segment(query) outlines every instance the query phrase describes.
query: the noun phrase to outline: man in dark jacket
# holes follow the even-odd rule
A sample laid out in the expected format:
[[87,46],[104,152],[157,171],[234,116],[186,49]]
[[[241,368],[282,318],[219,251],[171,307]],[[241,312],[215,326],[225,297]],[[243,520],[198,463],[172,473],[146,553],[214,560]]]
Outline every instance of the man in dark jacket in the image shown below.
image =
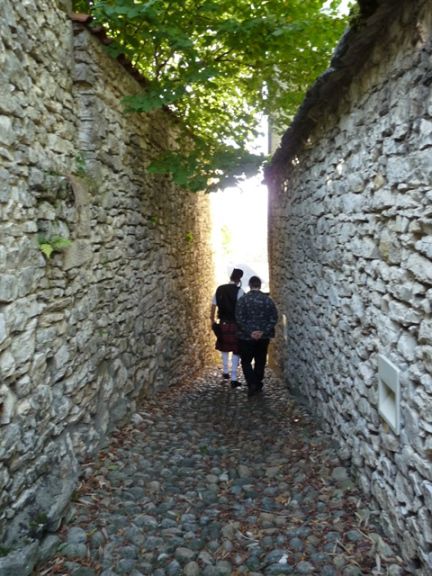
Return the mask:
[[243,373],[248,386],[248,396],[252,396],[261,392],[263,385],[264,372],[267,359],[267,353],[270,340],[275,334],[275,327],[278,317],[277,309],[272,299],[261,291],[261,280],[256,276],[252,276],[249,281],[250,291],[237,302],[235,316],[238,327],[239,349]]

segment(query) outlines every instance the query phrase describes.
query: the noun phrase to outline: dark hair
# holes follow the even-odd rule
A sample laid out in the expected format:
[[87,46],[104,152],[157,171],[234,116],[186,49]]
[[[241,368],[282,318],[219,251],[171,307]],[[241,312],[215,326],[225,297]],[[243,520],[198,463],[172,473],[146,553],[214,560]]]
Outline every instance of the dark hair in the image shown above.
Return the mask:
[[243,270],[235,268],[234,268],[229,279],[234,282],[239,282],[241,279],[243,275]]
[[261,288],[261,279],[257,276],[251,276],[249,280],[249,287],[252,288]]

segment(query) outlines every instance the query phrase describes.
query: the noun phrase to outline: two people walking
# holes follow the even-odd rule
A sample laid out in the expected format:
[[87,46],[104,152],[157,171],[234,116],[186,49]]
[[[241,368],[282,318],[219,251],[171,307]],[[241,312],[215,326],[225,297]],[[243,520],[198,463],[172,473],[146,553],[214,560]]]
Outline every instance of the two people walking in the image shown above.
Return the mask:
[[[253,275],[249,281],[249,293],[239,295],[241,279],[243,272],[238,269],[234,269],[230,279],[238,288],[235,292],[235,298],[230,297],[231,309],[234,308],[234,313],[231,317],[229,333],[232,339],[230,345],[225,344],[222,336],[217,338],[216,349],[226,351],[229,346],[232,356],[232,386],[236,387],[240,385],[237,379],[238,360],[240,356],[242,369],[248,388],[248,396],[253,396],[261,392],[263,385],[263,381],[270,339],[274,337],[278,315],[276,307],[271,297],[261,291],[261,281],[259,277]],[[216,307],[220,318],[225,309],[224,295],[228,293],[234,294],[234,289],[224,288],[231,284],[226,284],[218,287],[212,302],[211,315],[212,324],[214,324]],[[224,356],[222,356],[224,377],[226,378],[227,371]],[[222,333],[224,323],[221,319],[220,327]]]

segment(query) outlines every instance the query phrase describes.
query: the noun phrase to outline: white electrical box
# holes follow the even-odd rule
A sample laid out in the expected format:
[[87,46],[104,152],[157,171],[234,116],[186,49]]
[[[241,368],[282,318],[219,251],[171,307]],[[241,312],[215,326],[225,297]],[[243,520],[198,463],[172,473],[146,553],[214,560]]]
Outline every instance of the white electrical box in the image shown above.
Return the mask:
[[392,362],[379,353],[378,358],[378,376],[379,380],[378,385],[378,411],[394,432],[396,434],[400,434],[400,371]]

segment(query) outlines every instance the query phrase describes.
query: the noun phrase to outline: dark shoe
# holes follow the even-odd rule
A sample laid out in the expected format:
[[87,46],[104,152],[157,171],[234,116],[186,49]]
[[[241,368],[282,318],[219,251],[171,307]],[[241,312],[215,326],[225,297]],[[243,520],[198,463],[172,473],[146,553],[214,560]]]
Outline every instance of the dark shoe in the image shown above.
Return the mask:
[[223,379],[229,379],[230,377],[231,376],[227,373],[223,373]]
[[241,386],[241,383],[239,381],[233,380],[231,382],[231,386],[232,388],[236,388]]
[[263,385],[261,382],[258,386],[254,387],[249,387],[248,392],[248,397],[251,397],[257,395],[262,391]]

